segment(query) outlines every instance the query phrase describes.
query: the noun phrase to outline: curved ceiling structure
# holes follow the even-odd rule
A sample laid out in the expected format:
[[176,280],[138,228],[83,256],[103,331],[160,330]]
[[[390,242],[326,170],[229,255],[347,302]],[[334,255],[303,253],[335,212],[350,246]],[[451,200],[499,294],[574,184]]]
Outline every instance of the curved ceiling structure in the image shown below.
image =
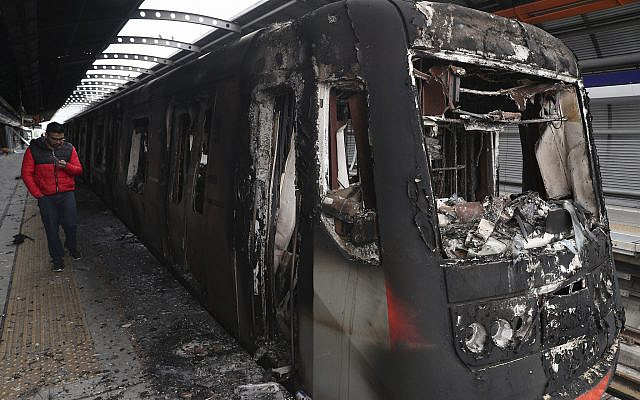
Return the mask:
[[96,58],[85,74],[88,81],[92,82],[93,86],[89,86],[85,80],[81,81],[52,119],[62,122],[88,109],[125,89],[130,88],[140,82],[147,76],[154,75],[161,67],[173,65],[176,59],[188,54],[198,54],[203,51],[198,43],[216,31],[220,30],[237,34],[243,30],[234,20],[261,4],[265,0],[243,0],[231,2],[218,2],[155,0],[145,0],[137,8],[104,50]]
[[[57,117],[68,118],[96,104],[96,100],[72,96],[75,89],[89,84],[117,88],[103,100],[119,94],[141,83],[147,82],[209,52],[227,40],[258,29],[270,23],[296,18],[335,0],[242,0],[226,1],[192,0],[111,0],[107,1],[69,0],[54,2],[43,0],[2,0],[0,4],[0,49],[5,56],[0,66],[0,96],[20,115],[39,114],[46,120],[58,109]],[[583,72],[597,72],[617,70],[638,71],[640,64],[640,2],[632,0],[586,0],[578,2],[566,0],[452,0],[461,5],[534,23],[563,40],[578,57]]]

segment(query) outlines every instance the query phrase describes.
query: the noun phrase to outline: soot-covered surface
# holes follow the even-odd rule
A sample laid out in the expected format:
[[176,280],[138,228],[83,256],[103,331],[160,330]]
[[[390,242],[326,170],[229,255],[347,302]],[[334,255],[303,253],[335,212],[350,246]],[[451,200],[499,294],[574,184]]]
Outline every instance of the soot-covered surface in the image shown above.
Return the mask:
[[237,391],[238,386],[265,382],[268,375],[174,278],[147,250],[94,194],[82,187],[77,193],[79,217],[78,235],[84,258],[74,265],[80,296],[104,371],[98,381],[66,389],[68,397],[75,398],[69,391],[85,395],[103,393],[100,399],[147,398],[156,399],[244,399],[265,397],[248,397],[246,388]]

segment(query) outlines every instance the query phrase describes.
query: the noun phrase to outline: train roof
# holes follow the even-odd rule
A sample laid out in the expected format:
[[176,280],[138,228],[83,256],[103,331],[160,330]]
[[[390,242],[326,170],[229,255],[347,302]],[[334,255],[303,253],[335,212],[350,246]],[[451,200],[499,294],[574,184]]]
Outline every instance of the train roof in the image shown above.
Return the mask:
[[414,28],[413,37],[413,48],[424,51],[438,58],[451,59],[477,64],[498,65],[521,72],[574,81],[578,76],[577,60],[569,48],[560,40],[539,28],[519,21],[448,3],[417,2],[414,16],[405,15],[408,29]]

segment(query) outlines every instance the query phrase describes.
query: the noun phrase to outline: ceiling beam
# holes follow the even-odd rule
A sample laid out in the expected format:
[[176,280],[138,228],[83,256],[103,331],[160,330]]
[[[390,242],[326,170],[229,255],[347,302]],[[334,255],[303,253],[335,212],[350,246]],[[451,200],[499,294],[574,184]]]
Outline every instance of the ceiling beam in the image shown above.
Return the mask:
[[147,19],[158,20],[175,21],[204,25],[238,33],[241,33],[241,27],[237,24],[230,21],[208,16],[197,14],[166,10],[148,9],[140,9],[131,14],[131,19]]
[[[111,18],[107,19],[100,19],[95,22],[104,23],[106,22],[110,24],[114,22],[120,22],[114,28],[112,32],[109,36],[109,40],[114,37],[116,37],[118,32],[124,27],[128,20],[124,14],[122,17]],[[127,15],[137,10],[144,0],[136,0],[131,6],[132,7],[128,10]],[[108,41],[100,46],[99,50],[95,52],[96,57],[100,58],[99,54],[105,50],[109,44]],[[78,74],[78,83],[80,83],[86,76],[83,71],[82,73]],[[51,102],[57,109],[62,105],[63,101],[62,100],[57,104]],[[66,89],[67,95],[71,92],[71,88]],[[90,65],[91,63],[91,59],[87,64]],[[109,58],[108,57],[101,56],[104,58]],[[61,91],[62,94],[66,91]],[[85,20],[85,22],[89,19]]]
[[539,0],[533,2],[497,11],[493,14],[509,18],[516,18],[521,21],[532,24],[537,24],[602,10],[603,10],[634,2],[637,0],[584,0],[580,1],[568,0]]
[[584,60],[579,60],[579,67],[582,72],[597,72],[608,71],[616,69],[631,68],[640,68],[640,53],[631,53],[622,55],[600,58]]
[[194,44],[168,39],[150,37],[128,36],[119,36],[110,43],[115,44],[129,44],[150,45],[168,47],[191,51],[196,52],[200,52],[200,48]]
[[589,27],[586,27],[584,24],[580,23],[564,26],[552,29],[547,29],[548,32],[561,39],[567,37],[575,36],[583,34],[589,34],[607,31],[634,26],[640,24],[640,12],[635,12],[631,13],[628,13],[622,16],[618,16],[614,18],[602,18],[598,19],[592,18],[589,19]]

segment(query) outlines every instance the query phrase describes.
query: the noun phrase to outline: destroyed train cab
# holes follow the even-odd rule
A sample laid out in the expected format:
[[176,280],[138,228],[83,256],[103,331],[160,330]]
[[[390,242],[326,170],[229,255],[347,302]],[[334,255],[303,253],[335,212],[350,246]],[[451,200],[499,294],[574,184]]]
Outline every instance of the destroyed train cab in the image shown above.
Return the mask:
[[[599,399],[613,374],[623,320],[614,271],[608,226],[586,95],[572,52],[559,40],[533,26],[453,5],[422,2],[412,5],[399,1],[394,2],[403,21],[406,32],[365,8],[347,7],[355,35],[361,92],[332,83],[320,84],[320,104],[328,104],[327,121],[320,120],[321,193],[325,192],[320,220],[334,243],[357,264],[347,268],[338,256],[324,257],[321,247],[316,247],[314,270],[315,318],[334,328],[336,320],[350,345],[328,334],[336,343],[322,334],[327,327],[316,328],[316,362],[324,376],[313,379],[320,398],[565,399]],[[499,158],[501,132],[518,131],[522,144],[523,172],[521,192],[501,191]],[[390,391],[383,395],[352,395],[380,360]],[[388,334],[389,354],[372,356],[367,343],[382,326],[381,337]],[[376,298],[383,298],[388,326],[371,324]],[[353,368],[349,373],[339,373],[345,364]],[[364,375],[354,378],[353,369]]]
[[[298,20],[272,25],[238,39],[69,121],[69,137],[78,148],[88,182],[159,259],[171,266],[214,317],[259,359],[277,370],[290,386],[316,399],[596,399],[603,393],[614,370],[623,320],[611,251],[609,231],[585,90],[573,54],[557,39],[530,25],[450,4],[391,0],[346,0],[324,6]],[[500,140],[502,132],[520,132],[523,164],[522,188],[509,192],[500,186]]]

